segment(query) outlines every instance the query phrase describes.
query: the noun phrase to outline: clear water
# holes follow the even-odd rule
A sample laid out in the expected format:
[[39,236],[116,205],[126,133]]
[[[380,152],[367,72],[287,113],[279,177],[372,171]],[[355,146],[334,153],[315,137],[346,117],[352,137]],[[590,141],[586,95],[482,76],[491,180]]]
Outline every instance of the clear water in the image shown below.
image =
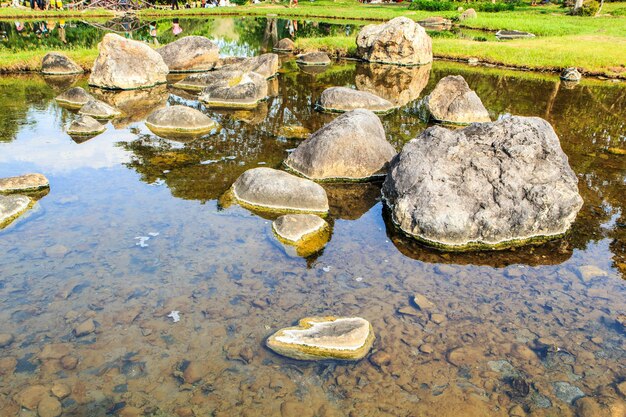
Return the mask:
[[[40,171],[51,180],[50,191],[30,213],[0,232],[0,332],[13,334],[16,341],[0,350],[0,408],[3,416],[22,415],[12,398],[27,386],[63,381],[72,391],[62,402],[64,416],[146,415],[183,416],[181,408],[192,408],[197,416],[506,416],[516,404],[534,416],[572,416],[577,408],[568,402],[582,392],[604,407],[601,415],[619,415],[626,405],[616,386],[626,378],[626,337],[617,319],[625,313],[626,235],[626,157],[609,152],[609,148],[626,149],[626,85],[587,79],[570,90],[554,76],[436,62],[431,68],[410,70],[337,62],[320,74],[302,71],[286,57],[270,98],[253,111],[223,112],[203,108],[195,99],[166,88],[105,96],[131,116],[108,123],[106,133],[78,144],[63,132],[75,114],[56,105],[53,98],[70,84],[86,86],[85,77],[61,83],[34,75],[0,76],[0,177]],[[307,259],[291,255],[272,237],[271,222],[239,207],[220,205],[220,198],[243,171],[258,166],[279,167],[289,150],[300,142],[276,136],[281,125],[300,125],[314,131],[335,116],[318,114],[312,106],[323,89],[336,85],[356,86],[403,99],[404,107],[382,118],[388,137],[397,148],[427,127],[418,118],[417,99],[427,94],[442,76],[461,73],[495,118],[506,113],[544,117],[553,124],[576,175],[585,204],[567,238],[541,246],[498,252],[451,254],[432,250],[403,238],[385,222],[377,185],[328,186],[332,238],[323,251]],[[370,320],[377,336],[372,357],[356,363],[304,363],[277,356],[263,346],[267,335],[311,315],[357,315]],[[185,143],[155,137],[142,122],[155,107],[182,102],[199,108],[225,127],[218,134]],[[234,51],[259,53],[263,31],[250,35],[233,19],[237,39],[229,38]],[[446,320],[438,324],[409,303],[416,293],[427,295]],[[76,339],[71,330],[89,317],[96,321],[96,332]],[[604,272],[586,279],[581,272],[591,264]],[[66,369],[68,356],[80,360],[75,369]],[[207,24],[206,34],[222,37],[213,24]],[[166,316],[173,310],[181,311],[179,323]],[[136,245],[144,236],[146,247]]]

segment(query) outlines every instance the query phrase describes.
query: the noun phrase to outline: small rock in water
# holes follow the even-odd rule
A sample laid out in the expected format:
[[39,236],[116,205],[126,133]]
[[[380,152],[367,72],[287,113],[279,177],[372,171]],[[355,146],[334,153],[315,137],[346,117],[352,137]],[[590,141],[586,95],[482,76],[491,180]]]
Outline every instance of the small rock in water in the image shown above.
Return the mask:
[[584,282],[588,282],[595,278],[605,277],[609,274],[604,270],[594,265],[585,265],[578,268],[578,275]]
[[52,386],[51,391],[53,395],[60,399],[66,398],[66,397],[70,395],[71,391],[70,387],[66,384],[62,382],[55,382]]
[[1,335],[0,333],[0,348],[3,348],[9,346],[14,340],[14,336],[11,334],[6,333],[2,333]]
[[391,362],[391,356],[387,353],[383,351],[379,351],[371,355],[369,359],[372,364],[380,368],[383,366],[389,365]]
[[436,324],[441,324],[446,321],[446,316],[442,314],[437,313],[433,313],[430,317],[431,321],[435,323]]
[[420,310],[427,311],[434,309],[435,307],[434,303],[431,302],[425,295],[419,294],[415,294],[413,298],[414,303]]
[[566,382],[560,382],[554,382],[553,385],[556,396],[561,400],[571,405],[579,398],[584,397],[585,393],[581,389]]
[[166,316],[172,318],[173,322],[175,323],[180,321],[180,317],[179,313],[181,313],[178,311],[172,311]]
[[422,344],[419,348],[420,352],[427,354],[430,354],[434,352],[434,349],[432,345],[425,343],[427,344]]
[[55,398],[51,396],[44,396],[40,402],[37,409],[39,417],[59,417],[62,413],[62,407],[60,402]]
[[36,173],[32,173],[14,177],[0,178],[0,192],[6,193],[21,192],[35,191],[49,187],[49,180],[44,175]]
[[76,337],[80,337],[93,333],[95,330],[95,324],[93,320],[91,319],[87,319],[87,320],[83,322],[76,327],[74,329],[74,334]]
[[79,360],[76,356],[69,354],[71,355],[66,355],[61,358],[61,366],[66,370],[71,370],[75,369],[78,364]]
[[32,411],[36,410],[40,402],[43,398],[48,393],[48,389],[42,385],[31,385],[18,393],[13,399],[22,407]]
[[59,244],[56,244],[45,249],[44,251],[47,257],[54,257],[61,258],[65,256],[69,251],[69,249],[63,245]]

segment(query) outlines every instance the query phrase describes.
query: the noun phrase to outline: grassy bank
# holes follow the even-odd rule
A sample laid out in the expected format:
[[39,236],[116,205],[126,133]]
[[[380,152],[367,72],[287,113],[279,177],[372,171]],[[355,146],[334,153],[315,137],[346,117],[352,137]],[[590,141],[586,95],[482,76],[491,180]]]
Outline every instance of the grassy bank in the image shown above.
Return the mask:
[[104,17],[109,18],[114,17],[114,13],[108,10],[102,9],[86,10],[82,11],[76,10],[56,10],[36,11],[29,8],[22,8],[2,7],[0,10],[0,19],[39,19],[43,17],[48,18],[89,18]]
[[[13,52],[9,54],[0,53],[0,73],[11,73],[33,71],[40,71],[42,59],[48,51],[42,50],[28,50],[24,51]],[[62,52],[75,61],[79,65],[86,70],[90,70],[98,54],[97,49],[79,48]]]

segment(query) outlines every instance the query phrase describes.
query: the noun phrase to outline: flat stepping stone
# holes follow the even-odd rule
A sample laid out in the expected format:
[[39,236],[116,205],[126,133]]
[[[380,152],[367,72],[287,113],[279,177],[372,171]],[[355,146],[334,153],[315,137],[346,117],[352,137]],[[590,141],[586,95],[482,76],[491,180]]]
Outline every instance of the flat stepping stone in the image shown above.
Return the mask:
[[513,39],[534,38],[535,36],[534,34],[527,32],[520,31],[514,30],[501,30],[495,33],[497,38],[502,40]]
[[323,91],[318,102],[318,108],[323,111],[332,112],[345,112],[357,109],[365,109],[370,110],[376,113],[386,113],[396,108],[391,102],[369,92],[356,90],[351,88],[343,87],[330,87]]
[[331,61],[329,57],[326,53],[322,52],[308,52],[310,53],[305,53],[297,56],[296,63],[300,65],[307,66],[323,66],[330,65]]
[[326,213],[329,207],[325,190],[317,183],[276,169],[260,167],[248,170],[237,179],[232,188],[233,197],[243,205],[256,209],[263,209],[271,211],[280,211]]
[[291,52],[295,49],[295,45],[294,41],[288,38],[282,38],[276,45],[273,49],[274,51],[281,52]]
[[323,249],[330,238],[330,228],[327,222],[318,216],[311,214],[288,214],[279,217],[273,222],[272,227],[273,231],[278,239],[285,247],[288,254],[293,255],[295,250],[295,255],[303,257],[307,257],[316,253]]
[[68,57],[63,54],[56,52],[50,52],[45,55],[42,61],[42,73],[48,75],[63,75],[80,74],[84,72],[83,68],[81,67]]
[[199,100],[206,104],[208,107],[225,108],[253,108],[257,106],[259,102],[265,99],[268,95],[268,84],[266,78],[254,72],[244,73],[240,71],[230,71],[222,70],[221,73],[230,73],[230,75],[217,80],[204,88],[199,96]]
[[86,115],[81,115],[72,122],[66,132],[71,136],[94,136],[104,132],[107,128],[97,120],[90,116]]
[[56,97],[55,99],[61,106],[74,109],[79,109],[90,101],[95,99],[92,95],[86,92],[83,88],[79,87],[73,87]]
[[279,354],[290,358],[302,360],[327,360],[331,359],[356,361],[365,357],[370,350],[375,338],[373,330],[369,322],[361,317],[308,317],[300,320],[298,326],[281,329],[269,337],[266,342],[267,347]]
[[0,195],[0,228],[3,228],[7,226],[22,214],[28,210],[32,201],[29,197],[21,195]]
[[36,191],[50,187],[49,186],[49,181],[44,175],[36,173],[30,173],[25,175],[3,178],[0,179],[0,193],[6,193],[25,192]]
[[90,116],[96,119],[111,119],[120,116],[122,113],[115,108],[102,101],[93,99],[80,108],[79,114],[84,115]]
[[175,105],[156,110],[151,113],[146,120],[146,126],[154,133],[158,135],[193,136],[197,136],[207,134],[218,127],[218,123],[213,120],[203,113],[195,109],[181,105]]
[[432,118],[436,121],[446,123],[459,124],[463,125],[478,122],[490,122],[491,120],[487,110],[478,96],[468,85],[462,76],[459,75],[455,76],[447,76],[441,79],[430,94],[425,99],[425,105]]

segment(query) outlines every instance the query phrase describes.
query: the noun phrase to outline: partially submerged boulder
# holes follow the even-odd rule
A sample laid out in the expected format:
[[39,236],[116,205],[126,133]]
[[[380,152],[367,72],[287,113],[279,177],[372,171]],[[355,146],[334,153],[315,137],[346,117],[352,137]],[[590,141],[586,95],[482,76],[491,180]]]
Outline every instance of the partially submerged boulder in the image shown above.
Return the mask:
[[290,254],[294,251],[296,256],[307,257],[312,255],[323,249],[330,237],[330,228],[327,222],[318,216],[311,214],[289,214],[278,217],[273,223],[272,226],[273,231],[288,253]]
[[74,109],[78,109],[89,102],[89,101],[94,99],[92,95],[86,92],[83,88],[79,87],[73,87],[56,97],[55,99],[61,106]]
[[578,70],[574,67],[569,67],[571,68],[566,68],[562,71],[560,75],[560,79],[564,81],[574,82],[578,82],[581,80],[582,76]]
[[106,89],[134,89],[145,88],[165,83],[169,70],[160,54],[145,43],[128,39],[112,33],[107,33],[98,45],[99,55],[94,63],[89,80],[90,85]]
[[403,66],[398,66],[370,63],[370,64],[357,66],[357,71],[355,79],[356,89],[363,91],[367,91],[375,94],[389,101],[398,107],[403,106],[419,98],[422,92],[428,83],[432,64],[411,67]]
[[279,58],[277,54],[271,53],[267,53],[254,57],[246,58],[227,64],[219,69],[230,71],[240,71],[244,73],[254,72],[263,76],[266,78],[271,78],[275,76],[279,69]]
[[380,25],[371,24],[363,27],[357,37],[357,55],[364,61],[403,65],[423,65],[432,62],[432,41],[422,26],[407,17],[398,17]]
[[171,73],[208,71],[214,68],[219,59],[219,47],[206,37],[200,36],[186,36],[168,44],[162,47],[157,50]]
[[385,131],[379,118],[372,111],[359,109],[343,114],[316,132],[308,139],[301,143],[286,159],[285,164],[288,168],[303,176],[313,180],[326,181],[332,180],[361,181],[382,177],[386,174],[387,166],[396,153],[394,148],[386,139]]
[[328,212],[328,201],[326,193],[322,187],[312,181],[292,175],[283,171],[264,167],[247,170],[233,183],[232,194],[237,201],[250,208],[274,211],[324,213]]
[[37,173],[30,173],[24,175],[4,178],[0,178],[0,193],[5,193],[28,192],[41,190],[49,187],[49,181],[44,175]]
[[392,162],[382,190],[384,200],[389,208],[392,220],[405,233],[435,246],[460,250],[504,247],[561,236],[569,229],[583,203],[577,187],[577,177],[570,167],[557,136],[549,123],[540,118],[515,116],[495,122],[475,124],[461,130],[449,130],[439,126],[429,128],[418,137],[408,143]]
[[217,123],[203,113],[190,107],[179,105],[174,105],[154,111],[150,114],[146,120],[146,125],[153,133],[167,137],[169,135],[194,136],[198,136],[206,134],[218,127]]
[[44,57],[42,61],[42,68],[41,73],[49,75],[64,75],[79,74],[84,72],[83,68],[78,65],[71,59],[62,53],[54,52],[49,52]]
[[292,39],[287,38],[283,38],[273,47],[274,51],[281,52],[292,52],[295,48],[295,44]]
[[30,208],[32,201],[29,197],[21,195],[0,195],[0,229],[7,226]]
[[491,121],[489,114],[476,93],[470,89],[467,83],[461,75],[455,76],[446,76],[439,81],[434,89],[425,100],[425,105],[430,115],[435,121],[447,123],[460,124],[468,124],[476,122],[487,122]]
[[251,108],[256,107],[259,102],[265,99],[268,95],[268,84],[266,78],[254,72],[246,73],[239,71],[234,71],[220,70],[226,77],[218,78],[211,84],[205,87],[199,96],[199,100],[203,102],[209,107],[228,108]]
[[376,113],[386,113],[396,108],[392,103],[370,92],[356,90],[351,88],[343,87],[330,87],[323,91],[318,102],[318,108],[324,111],[333,112],[345,112],[357,109],[366,109]]
[[93,99],[80,108],[79,114],[84,115],[90,116],[96,119],[111,119],[120,116],[121,112],[117,109],[100,100]]
[[99,121],[90,116],[86,115],[80,115],[76,119],[72,121],[72,122],[66,132],[71,136],[94,136],[104,132],[107,129]]
[[441,30],[449,28],[452,26],[452,21],[443,17],[437,16],[432,16],[419,21],[418,22],[420,25],[428,29]]
[[323,52],[316,51],[314,52],[310,52],[298,55],[296,61],[297,64],[304,66],[325,66],[330,65],[331,61],[327,54]]
[[370,350],[375,338],[371,324],[365,319],[358,317],[308,317],[300,320],[298,326],[281,329],[269,337],[266,342],[267,347],[279,354],[291,358],[301,360],[332,360],[330,359],[356,361],[365,357]]

